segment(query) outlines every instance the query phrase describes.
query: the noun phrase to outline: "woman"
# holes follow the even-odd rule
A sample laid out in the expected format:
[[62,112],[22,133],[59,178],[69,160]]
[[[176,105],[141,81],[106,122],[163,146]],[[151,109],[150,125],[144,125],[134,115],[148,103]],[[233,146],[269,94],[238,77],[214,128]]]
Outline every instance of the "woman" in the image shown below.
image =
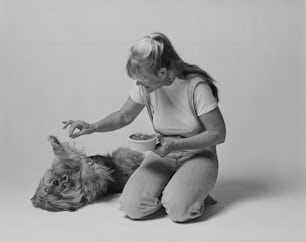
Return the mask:
[[159,144],[154,151],[147,156],[141,165],[133,174],[128,181],[120,198],[121,208],[130,219],[143,219],[153,214],[163,207],[174,222],[183,222],[200,217],[204,213],[205,201],[216,182],[218,171],[218,162],[215,146],[224,142],[226,132],[224,120],[218,106],[218,91],[212,78],[204,71],[197,66],[184,62],[176,52],[168,38],[163,34],[156,32],[139,40],[132,46],[126,67],[128,75],[136,81],[136,85],[131,89],[129,98],[120,110],[111,114],[100,121],[92,124],[82,121],[65,121],[63,129],[69,126],[69,136],[75,138],[81,135],[115,130],[130,124],[146,106],[150,114],[154,130],[159,134]]

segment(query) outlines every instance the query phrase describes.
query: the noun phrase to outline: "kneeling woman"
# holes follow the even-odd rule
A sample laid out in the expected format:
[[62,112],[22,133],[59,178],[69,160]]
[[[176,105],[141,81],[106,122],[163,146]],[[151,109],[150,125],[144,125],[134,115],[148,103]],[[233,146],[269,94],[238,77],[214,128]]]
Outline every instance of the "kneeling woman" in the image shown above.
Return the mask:
[[140,113],[146,107],[150,115],[154,130],[159,134],[160,145],[148,155],[141,165],[129,179],[120,198],[121,209],[130,219],[144,219],[157,212],[163,206],[171,219],[176,222],[183,222],[200,217],[204,213],[205,202],[215,184],[218,173],[218,161],[215,146],[224,142],[226,133],[224,121],[218,106],[218,91],[212,78],[203,70],[197,66],[184,62],[176,52],[168,38],[160,33],[153,33],[139,40],[132,46],[127,65],[127,71],[130,77],[137,81],[131,90],[129,98],[120,110],[93,124],[82,121],[70,121],[64,122],[64,128],[70,126],[69,135],[73,138],[86,134],[115,130],[130,124]]

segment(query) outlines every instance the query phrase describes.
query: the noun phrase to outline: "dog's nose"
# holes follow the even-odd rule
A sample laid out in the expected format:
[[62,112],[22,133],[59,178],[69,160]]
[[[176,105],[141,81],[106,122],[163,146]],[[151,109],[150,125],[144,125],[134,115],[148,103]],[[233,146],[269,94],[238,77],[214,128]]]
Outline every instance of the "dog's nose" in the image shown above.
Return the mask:
[[33,196],[31,199],[32,205],[33,203],[34,207],[37,202],[36,196]]
[[35,194],[31,199],[31,201],[33,205],[33,206],[38,207],[39,207],[39,203],[40,203],[38,198]]

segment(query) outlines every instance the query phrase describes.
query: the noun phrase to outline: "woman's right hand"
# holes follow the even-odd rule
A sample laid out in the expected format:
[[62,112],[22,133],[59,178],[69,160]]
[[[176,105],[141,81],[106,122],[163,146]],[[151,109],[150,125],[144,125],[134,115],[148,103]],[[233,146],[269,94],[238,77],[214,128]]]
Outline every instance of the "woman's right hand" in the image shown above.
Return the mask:
[[[84,121],[80,120],[76,121],[74,120],[70,120],[68,121],[63,121],[62,123],[64,124],[63,129],[67,128],[69,125],[69,129],[68,134],[70,138],[74,138],[79,137],[79,136],[93,133],[94,131],[93,127],[88,123]],[[80,131],[77,131],[78,130]],[[75,132],[76,131],[78,132]]]

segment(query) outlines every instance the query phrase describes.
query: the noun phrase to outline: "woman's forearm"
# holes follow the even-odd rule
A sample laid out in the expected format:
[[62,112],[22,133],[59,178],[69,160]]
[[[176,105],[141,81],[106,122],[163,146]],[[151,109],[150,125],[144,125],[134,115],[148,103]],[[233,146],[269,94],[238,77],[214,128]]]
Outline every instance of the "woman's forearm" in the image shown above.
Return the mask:
[[93,132],[104,132],[116,130],[121,128],[131,123],[131,119],[130,121],[125,115],[123,115],[121,111],[116,111],[103,119],[95,123],[91,124],[90,125],[90,130],[91,128]]
[[220,144],[224,142],[225,140],[225,134],[217,132],[211,131],[205,131],[201,133],[191,137],[180,139],[176,139],[173,143],[172,149],[175,150],[197,149],[202,149]]

